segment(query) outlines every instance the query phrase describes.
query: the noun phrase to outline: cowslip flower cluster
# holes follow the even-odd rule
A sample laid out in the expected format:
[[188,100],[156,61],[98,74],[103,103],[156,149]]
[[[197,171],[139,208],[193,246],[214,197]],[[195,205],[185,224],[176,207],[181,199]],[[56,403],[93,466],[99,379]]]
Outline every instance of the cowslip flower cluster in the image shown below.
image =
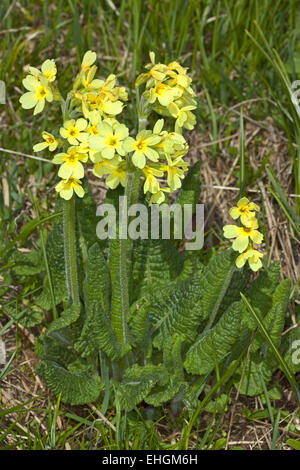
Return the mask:
[[187,73],[187,68],[182,67],[178,62],[174,61],[168,64],[155,63],[155,54],[150,52],[150,62],[145,68],[149,71],[140,75],[136,81],[137,87],[146,82],[143,97],[148,104],[159,114],[163,116],[171,117],[175,119],[175,133],[182,133],[182,129],[192,130],[196,123],[196,118],[192,111],[196,109],[196,105],[195,94],[191,86],[192,80]]
[[258,222],[256,216],[256,212],[259,212],[260,208],[255,203],[250,202],[245,196],[238,201],[237,206],[230,208],[230,216],[235,220],[240,220],[242,226],[234,225],[225,225],[223,228],[225,238],[234,239],[232,245],[232,249],[240,253],[236,260],[236,267],[241,268],[248,262],[250,269],[257,272],[262,266],[261,258],[264,256],[261,252],[254,248],[253,244],[261,245],[264,236],[258,231]]
[[[155,110],[164,109],[163,113],[171,122],[171,126],[162,119],[158,119],[152,129],[143,129],[131,136],[128,127],[119,121],[119,116],[124,109],[128,96],[124,87],[117,86],[116,76],[111,74],[105,79],[97,79],[96,53],[88,50],[84,55],[79,71],[65,100],[53,84],[57,71],[54,60],[46,60],[41,67],[41,71],[30,66],[30,75],[23,80],[23,84],[29,91],[20,98],[21,105],[27,109],[35,106],[34,114],[41,112],[45,105],[45,100],[51,102],[56,97],[62,108],[63,121],[56,135],[44,130],[42,134],[43,141],[34,145],[33,150],[37,152],[48,150],[52,152],[59,150],[51,161],[59,166],[58,175],[62,180],[56,185],[56,190],[62,198],[69,200],[74,194],[83,198],[84,192],[81,181],[84,177],[86,164],[93,164],[92,171],[95,176],[100,178],[104,177],[107,187],[114,189],[120,184],[125,188],[127,173],[135,168],[139,170],[145,194],[149,194],[149,203],[162,203],[168,193],[181,187],[181,183],[189,164],[182,159],[188,151],[188,145],[182,134],[182,128],[192,129],[195,123],[195,117],[187,107],[195,108],[194,92],[191,88],[191,81],[186,69],[176,62],[167,65],[154,63],[154,54],[149,53],[152,61],[144,94],[149,94],[149,102],[153,104]],[[146,121],[151,111],[151,105],[146,116]],[[39,85],[38,94],[33,91]],[[164,129],[168,124],[168,130]]]
[[20,99],[21,106],[25,109],[30,109],[34,108],[34,115],[40,113],[44,108],[46,101],[51,102],[56,99],[60,99],[57,89],[54,83],[56,77],[57,69],[54,60],[47,59],[42,65],[40,70],[33,67],[29,67],[29,73],[22,81],[24,87],[28,90]]

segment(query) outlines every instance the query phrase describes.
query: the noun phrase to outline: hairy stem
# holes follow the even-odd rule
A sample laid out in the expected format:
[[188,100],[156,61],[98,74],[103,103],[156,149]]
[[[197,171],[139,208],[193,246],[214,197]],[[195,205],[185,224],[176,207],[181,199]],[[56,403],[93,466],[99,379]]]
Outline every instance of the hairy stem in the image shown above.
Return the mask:
[[75,219],[75,197],[73,197],[69,200],[63,200],[63,217],[64,239],[64,245],[65,267],[68,294],[73,304],[79,304],[80,300],[78,282],[77,268],[76,249]]
[[[124,194],[125,198],[125,203],[121,211],[121,220],[126,220],[126,234],[123,228],[119,227],[119,249],[120,247],[119,256],[119,279],[122,322],[121,326],[119,318],[118,338],[117,339],[124,344],[128,343],[127,334],[127,321],[130,305],[130,297],[129,266],[131,266],[132,258],[132,240],[128,239],[127,226],[128,207],[137,203],[139,194],[140,184],[140,170],[130,165],[132,164],[128,161],[129,168],[127,175]],[[146,120],[143,119],[142,126],[143,129],[146,124]],[[139,130],[141,130],[141,123],[139,119]],[[123,368],[123,363],[120,367]]]

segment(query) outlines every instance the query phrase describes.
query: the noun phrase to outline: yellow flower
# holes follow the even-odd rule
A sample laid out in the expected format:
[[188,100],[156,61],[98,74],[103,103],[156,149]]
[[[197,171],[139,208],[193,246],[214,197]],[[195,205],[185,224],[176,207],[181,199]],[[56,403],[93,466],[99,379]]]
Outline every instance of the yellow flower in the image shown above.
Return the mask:
[[158,82],[154,87],[149,90],[145,96],[149,103],[153,104],[157,101],[156,100],[160,103],[159,104],[163,106],[167,106],[177,98],[181,96],[182,92],[177,86],[173,88],[168,85]]
[[41,77],[46,78],[48,82],[52,82],[55,80],[57,71],[56,65],[54,60],[52,59],[46,59],[48,60],[44,61],[41,67],[41,72],[39,69],[30,66],[29,69],[30,74],[35,78],[40,79]]
[[243,225],[247,227],[247,226],[251,226],[251,219],[256,216],[255,215],[255,211],[257,212],[261,209],[255,203],[251,202],[245,197],[243,197],[238,201],[237,206],[238,207],[232,207],[229,212],[232,218],[236,220],[240,217],[240,219]]
[[165,200],[165,193],[167,192],[171,192],[171,189],[167,187],[163,188],[160,188],[160,189],[157,193],[153,194],[152,195],[150,199],[149,204],[150,205],[153,203],[158,204],[162,204]]
[[123,104],[120,100],[126,101],[128,98],[127,93],[124,87],[116,87],[116,76],[112,74],[107,77],[106,81],[100,80],[95,80],[91,83],[96,83],[96,88],[92,89],[91,87],[87,90],[82,91],[82,93],[76,93],[76,97],[81,100],[83,113],[87,118],[88,110],[98,110],[102,117],[112,116],[119,114],[123,109]]
[[118,100],[113,102],[107,99],[101,101],[98,108],[98,110],[107,115],[111,115],[113,116],[117,115],[121,113],[123,109],[123,104],[122,102]]
[[60,153],[55,155],[52,161],[55,164],[61,164],[58,174],[58,176],[64,179],[68,179],[72,177],[76,179],[80,179],[84,177],[84,170],[83,166],[81,162],[86,162],[89,156],[85,153],[81,153],[84,151],[78,147],[73,146],[68,149],[67,153]]
[[155,64],[155,56],[154,52],[150,52],[149,54],[151,63],[146,65],[145,69],[150,69],[149,72],[140,74],[136,80],[136,86],[139,86],[147,80],[146,87],[148,87],[152,85],[157,81],[163,81],[166,77],[166,72],[168,71],[168,67],[164,64]]
[[106,179],[106,183],[109,188],[114,189],[120,184],[125,188],[126,178],[126,162],[122,161],[121,157],[116,156],[112,159],[105,159],[100,162],[95,164],[93,171],[94,175],[101,178],[102,176],[107,175]]
[[232,248],[240,253],[244,252],[247,248],[249,244],[249,238],[256,244],[261,244],[263,239],[263,235],[257,230],[258,226],[257,219],[253,218],[250,225],[246,227],[241,227],[234,225],[227,225],[223,227],[224,235],[225,238],[235,238],[235,239],[232,245]]
[[89,123],[89,124],[86,130],[87,130],[88,134],[91,136],[99,135],[98,126],[97,128],[98,125],[102,120],[100,113],[96,110],[92,110],[94,111],[90,111],[88,115]]
[[37,78],[29,74],[22,82],[25,88],[29,91],[22,95],[19,100],[21,104],[24,109],[29,109],[34,108],[34,115],[40,113],[44,108],[46,99],[50,103],[53,99],[53,95],[51,90],[45,77],[41,76]]
[[81,132],[86,129],[87,125],[88,124],[86,120],[82,118],[80,118],[75,121],[75,119],[72,119],[64,122],[64,127],[60,127],[60,133],[63,138],[67,139],[70,144],[74,146],[78,145],[78,143],[87,140],[88,136],[89,135],[85,132]]
[[168,107],[168,111],[169,111],[172,117],[176,118],[175,127],[175,132],[176,132],[180,133],[183,127],[189,130],[193,129],[196,123],[196,119],[195,115],[191,112],[192,110],[196,109],[196,106],[190,105],[184,106],[181,108],[175,103],[170,103]]
[[168,175],[168,179],[167,179],[169,187],[174,191],[179,188],[181,187],[181,179],[185,178],[184,177],[184,174],[187,169],[189,164],[186,162],[182,160],[182,156],[179,156],[173,159],[167,156],[167,165],[161,166],[167,171]]
[[128,136],[129,132],[127,127],[123,124],[118,123],[114,126],[105,120],[98,124],[98,129],[99,135],[95,136],[89,138],[89,141],[91,149],[100,152],[103,158],[107,159],[111,159],[115,156],[115,152],[122,156],[126,154],[124,147],[124,141]]
[[125,140],[124,145],[124,149],[128,152],[134,152],[132,156],[132,161],[135,166],[141,169],[145,168],[147,158],[154,162],[157,162],[159,158],[159,155],[157,151],[153,149],[153,146],[161,140],[160,136],[153,134],[151,130],[141,130],[137,135],[135,139],[129,137]]
[[160,191],[160,187],[159,183],[156,178],[157,177],[162,177],[163,175],[163,171],[154,168],[147,165],[142,170],[145,177],[144,189],[144,193],[148,192],[148,191],[153,194],[157,193]]
[[256,272],[257,271],[262,267],[262,263],[260,257],[261,259],[264,255],[260,252],[251,247],[249,247],[246,251],[238,256],[236,260],[236,265],[238,268],[242,268],[245,264],[247,260],[248,262],[250,267],[252,271]]
[[185,139],[181,134],[174,132],[169,133],[165,131],[162,131],[164,120],[160,118],[156,123],[153,129],[153,133],[158,135],[161,137],[161,141],[153,147],[159,152],[160,157],[164,158],[166,155],[171,156],[171,155],[182,156],[186,154],[188,150],[188,145]]
[[100,178],[108,174],[114,169],[119,166],[119,164],[122,160],[120,156],[116,156],[112,159],[102,159],[94,165],[93,171],[94,175]]
[[55,189],[63,199],[68,200],[72,198],[73,194],[74,190],[78,197],[82,198],[84,195],[84,191],[81,185],[81,183],[78,179],[71,177],[69,178],[61,181],[56,185]]
[[182,67],[178,62],[171,62],[168,66],[168,70],[167,75],[171,78],[170,83],[171,86],[179,86],[185,89],[189,88],[192,81],[192,80],[187,74],[187,69]]
[[38,143],[33,146],[33,148],[34,152],[38,152],[48,147],[49,151],[54,151],[61,144],[61,140],[57,139],[51,134],[45,131],[42,133],[42,137],[44,140],[44,142]]
[[103,81],[98,79],[94,79],[97,69],[97,66],[93,65],[94,66],[90,67],[88,71],[83,73],[81,78],[82,84],[85,88],[92,88],[96,89],[101,88]]
[[114,189],[120,184],[124,187],[125,187],[126,181],[126,170],[121,166],[116,167],[118,168],[113,169],[106,179],[106,184],[110,189]]
[[57,71],[56,65],[54,60],[52,59],[48,59],[42,64],[41,68],[42,74],[46,77],[49,82],[53,82],[55,80]]
[[89,50],[85,53],[81,64],[81,68],[85,71],[88,71],[92,65],[93,65],[96,60],[96,56],[97,57],[95,52]]

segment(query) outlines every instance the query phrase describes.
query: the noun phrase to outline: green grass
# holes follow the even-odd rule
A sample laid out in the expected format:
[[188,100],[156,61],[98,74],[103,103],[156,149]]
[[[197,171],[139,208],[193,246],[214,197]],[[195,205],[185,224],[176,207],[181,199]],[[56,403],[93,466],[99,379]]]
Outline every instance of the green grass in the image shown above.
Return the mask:
[[[59,71],[59,88],[65,90],[85,51],[91,49],[96,51],[101,75],[115,73],[122,84],[132,85],[143,64],[149,61],[148,53],[152,50],[161,62],[180,59],[185,66],[190,68],[199,100],[197,133],[209,135],[213,143],[231,132],[240,132],[239,161],[236,183],[242,194],[249,189],[259,190],[258,182],[263,181],[273,204],[284,213],[295,237],[299,237],[300,198],[290,199],[287,194],[293,193],[300,196],[300,158],[299,154],[300,128],[298,111],[291,99],[291,83],[300,78],[300,16],[297,0],[235,0],[167,0],[159,2],[152,0],[122,0],[118,1],[74,0],[52,2],[25,0],[19,3],[3,0],[0,6],[0,79],[6,83],[7,105],[0,105],[1,132],[0,147],[10,152],[0,150],[0,165],[2,188],[0,192],[0,254],[15,245],[31,248],[38,233],[51,221],[56,177],[51,164],[37,158],[31,158],[33,144],[40,140],[36,129],[52,128],[53,124],[47,111],[32,120],[32,114],[20,108],[18,100],[23,91],[22,83],[28,64],[39,66],[46,58],[56,58]],[[114,449],[127,448],[136,449],[153,448],[162,449],[175,447],[166,437],[177,431],[178,448],[187,449],[192,441],[200,449],[223,445],[222,436],[223,414],[210,416],[205,432],[199,433],[205,414],[205,406],[219,395],[229,393],[221,376],[211,390],[200,403],[198,413],[187,419],[180,416],[173,419],[167,410],[159,410],[159,414],[149,418],[144,410],[120,417],[112,415],[108,426],[91,410],[85,409],[82,417],[49,398],[42,408],[35,406],[35,399],[0,410],[0,448],[43,449],[65,448],[66,443],[73,448],[84,449],[99,448]],[[237,117],[232,111],[232,106],[253,100],[250,117],[255,123],[271,117],[287,141],[288,157],[293,169],[292,187],[282,187],[270,163],[271,151],[262,161],[260,169],[250,172],[244,133],[247,114],[241,104]],[[271,448],[278,448],[285,440],[279,436],[282,411],[275,408],[265,393],[267,414],[266,419],[272,424]],[[18,295],[18,301],[34,298],[38,284],[32,276]],[[16,303],[13,291],[0,285],[0,294],[6,303]],[[219,145],[214,144],[207,148],[207,156],[215,162],[219,157]],[[15,367],[12,360],[5,369],[0,371],[0,377],[8,380]],[[135,110],[129,104],[125,117],[128,123],[135,123]],[[28,192],[23,189],[29,185],[39,206],[34,210]],[[237,154],[228,148],[228,159],[232,165]],[[0,273],[9,272],[12,266],[0,264]],[[63,420],[63,429],[57,427],[58,417]]]

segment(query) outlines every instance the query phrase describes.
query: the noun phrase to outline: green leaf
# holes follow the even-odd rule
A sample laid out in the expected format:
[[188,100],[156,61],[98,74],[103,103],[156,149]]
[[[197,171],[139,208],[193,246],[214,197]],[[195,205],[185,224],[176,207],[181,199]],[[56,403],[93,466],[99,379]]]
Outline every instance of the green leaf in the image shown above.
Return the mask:
[[[241,297],[249,312],[253,317],[257,323],[258,326],[261,333],[264,337],[269,346],[270,350],[269,358],[276,358],[277,362],[285,373],[286,377],[290,384],[295,394],[297,400],[300,404],[300,392],[295,378],[281,355],[264,325],[249,302],[241,292]],[[261,366],[261,370],[268,363],[264,361]],[[280,310],[276,306],[275,312],[280,314]],[[278,294],[275,296],[274,294],[275,301],[278,299]],[[274,362],[269,359],[269,363],[273,364]],[[278,302],[275,304],[278,305]],[[267,383],[267,380],[264,381]]]
[[202,162],[198,161],[190,168],[183,181],[180,189],[175,200],[175,204],[179,204],[183,207],[186,204],[192,204],[193,208],[193,212],[195,211],[195,207],[199,200],[200,195],[201,191],[200,172],[201,168],[201,163]]
[[12,269],[16,275],[23,275],[28,276],[37,274],[44,270],[44,266],[41,254],[41,251],[37,250],[32,250],[26,254],[24,254],[17,250],[14,250],[13,254],[9,257],[10,261],[14,261],[16,265]]
[[170,401],[179,391],[183,382],[178,381],[174,376],[169,378],[169,383],[160,385],[155,385],[151,391],[144,400],[147,403],[156,407],[163,405],[165,403]]
[[[153,345],[161,350],[169,339],[176,333],[184,335],[190,343],[197,333],[197,329],[202,319],[203,312],[201,309],[201,300],[200,281],[199,276],[196,275],[190,278],[173,285],[166,288],[163,296],[159,295],[155,298],[154,296],[149,309],[149,316],[152,334],[154,338]],[[162,291],[165,288],[161,287]]]
[[214,413],[221,414],[223,413],[226,407],[228,402],[228,398],[226,394],[222,394],[215,399],[217,400],[212,400],[206,405],[205,410],[206,411],[210,413]]
[[[53,288],[56,305],[63,301],[67,301],[68,295],[66,284],[65,266],[64,257],[64,243],[63,228],[62,224],[54,224],[53,228],[47,239],[46,248],[47,255]],[[36,304],[45,309],[50,311],[51,305],[51,296],[48,281],[47,278],[43,290],[36,300]]]
[[96,226],[99,219],[96,213],[97,209],[96,203],[92,195],[90,187],[86,181],[84,186],[85,194],[83,198],[76,198],[76,208],[77,228],[79,236],[83,239],[87,250],[94,244],[100,241],[97,236],[96,231]]
[[184,371],[182,355],[182,347],[185,340],[185,336],[176,333],[167,341],[163,350],[163,361],[169,373],[174,375],[174,376],[178,382],[184,380]]
[[166,369],[162,364],[158,365],[152,365],[152,364],[141,366],[135,364],[125,371],[122,383],[114,382],[114,385],[116,394],[116,398],[119,402],[121,409],[128,411],[132,410],[136,405],[145,399],[153,387],[158,383],[162,385],[166,384],[168,380],[168,375]]
[[110,277],[105,257],[98,243],[96,243],[90,247],[88,251],[88,256],[86,264],[86,274],[84,282],[84,293],[85,305],[88,310],[88,305],[94,302],[100,302],[103,311],[108,314],[110,310]]
[[187,352],[184,366],[188,373],[204,375],[210,372],[213,368],[227,357],[230,353],[234,344],[238,337],[239,333],[242,309],[242,306],[240,302],[236,302],[230,306],[218,322],[214,327],[200,334],[197,339]]
[[248,273],[244,270],[239,270],[235,267],[236,253],[232,250],[222,252],[213,258],[202,272],[200,280],[200,287],[202,294],[202,314],[203,318],[208,318],[206,329],[210,329],[216,318],[218,313],[222,313],[228,306],[239,299],[239,293],[245,286],[248,280]]
[[77,372],[68,370],[57,363],[49,360],[43,360],[37,367],[36,372],[47,384],[53,393],[57,396],[61,394],[62,401],[71,405],[80,405],[90,403],[97,399],[103,387],[101,384],[100,379],[86,372]]
[[294,439],[288,439],[286,443],[289,446],[293,449],[296,450],[300,450],[300,440]]
[[112,327],[109,314],[110,310],[110,302],[109,298],[110,286],[110,282],[108,269],[106,261],[98,242],[90,247],[86,264],[86,274],[84,282],[84,293],[85,315],[82,332],[78,341],[76,342],[75,347],[84,357],[97,353],[99,349],[103,349],[107,356],[114,360],[120,358],[123,354],[129,350],[128,346],[124,349],[117,341],[114,331]]
[[86,320],[83,327],[80,337],[74,346],[81,354],[84,357],[90,356],[97,353],[98,349],[102,349],[110,359],[115,360],[119,359],[130,350],[130,346],[118,343],[113,329],[108,316],[103,310],[100,303],[94,302],[89,307]]
[[149,343],[151,342],[150,325],[148,313],[150,303],[148,298],[143,297],[132,305],[130,310],[130,314],[128,318],[128,323],[133,343],[137,344],[146,352]]
[[[252,306],[260,317],[263,318],[269,311],[272,307],[272,296],[280,281],[280,266],[279,262],[273,262],[268,268],[264,268],[246,291],[246,295]],[[248,328],[252,330],[256,328],[257,324],[245,306],[243,313],[243,322],[245,322]]]
[[[248,362],[244,371],[242,365],[239,372],[244,374],[244,380],[240,389],[240,393],[253,396],[264,392],[263,385],[260,375],[261,374],[265,383],[268,384],[277,366],[277,362],[274,356],[272,349],[270,351],[270,343],[259,329],[255,334],[251,344],[251,351]],[[267,314],[264,318],[260,320],[262,325],[267,333],[268,337],[275,347],[279,347],[284,324],[285,315],[289,298],[291,283],[290,279],[287,279],[279,284],[275,290],[272,297],[272,305]],[[235,387],[239,386],[238,380],[236,380]]]
[[[276,366],[264,361],[261,355],[257,352],[250,354],[246,364],[246,367],[242,366],[238,369],[237,373],[234,377],[234,383],[236,388],[239,389],[240,393],[249,396],[254,396],[259,395],[263,393],[262,376],[265,383],[268,384],[270,381]],[[241,385],[240,383],[241,375],[243,372],[243,380]]]
[[63,311],[60,317],[52,321],[47,330],[47,334],[49,334],[55,331],[68,327],[73,323],[74,323],[79,319],[81,310],[81,305],[73,304],[72,304]]
[[178,252],[170,240],[160,239],[158,240],[150,239],[138,240],[134,243],[133,250],[132,295],[132,301],[150,292],[155,292],[156,288],[161,287],[176,280],[183,269],[185,258],[183,254]]
[[23,308],[24,307],[20,306],[18,308],[11,305],[5,305],[5,311],[18,323],[19,323],[26,328],[31,328],[42,323],[44,319],[44,313],[39,307],[33,306],[31,308],[27,307]]

